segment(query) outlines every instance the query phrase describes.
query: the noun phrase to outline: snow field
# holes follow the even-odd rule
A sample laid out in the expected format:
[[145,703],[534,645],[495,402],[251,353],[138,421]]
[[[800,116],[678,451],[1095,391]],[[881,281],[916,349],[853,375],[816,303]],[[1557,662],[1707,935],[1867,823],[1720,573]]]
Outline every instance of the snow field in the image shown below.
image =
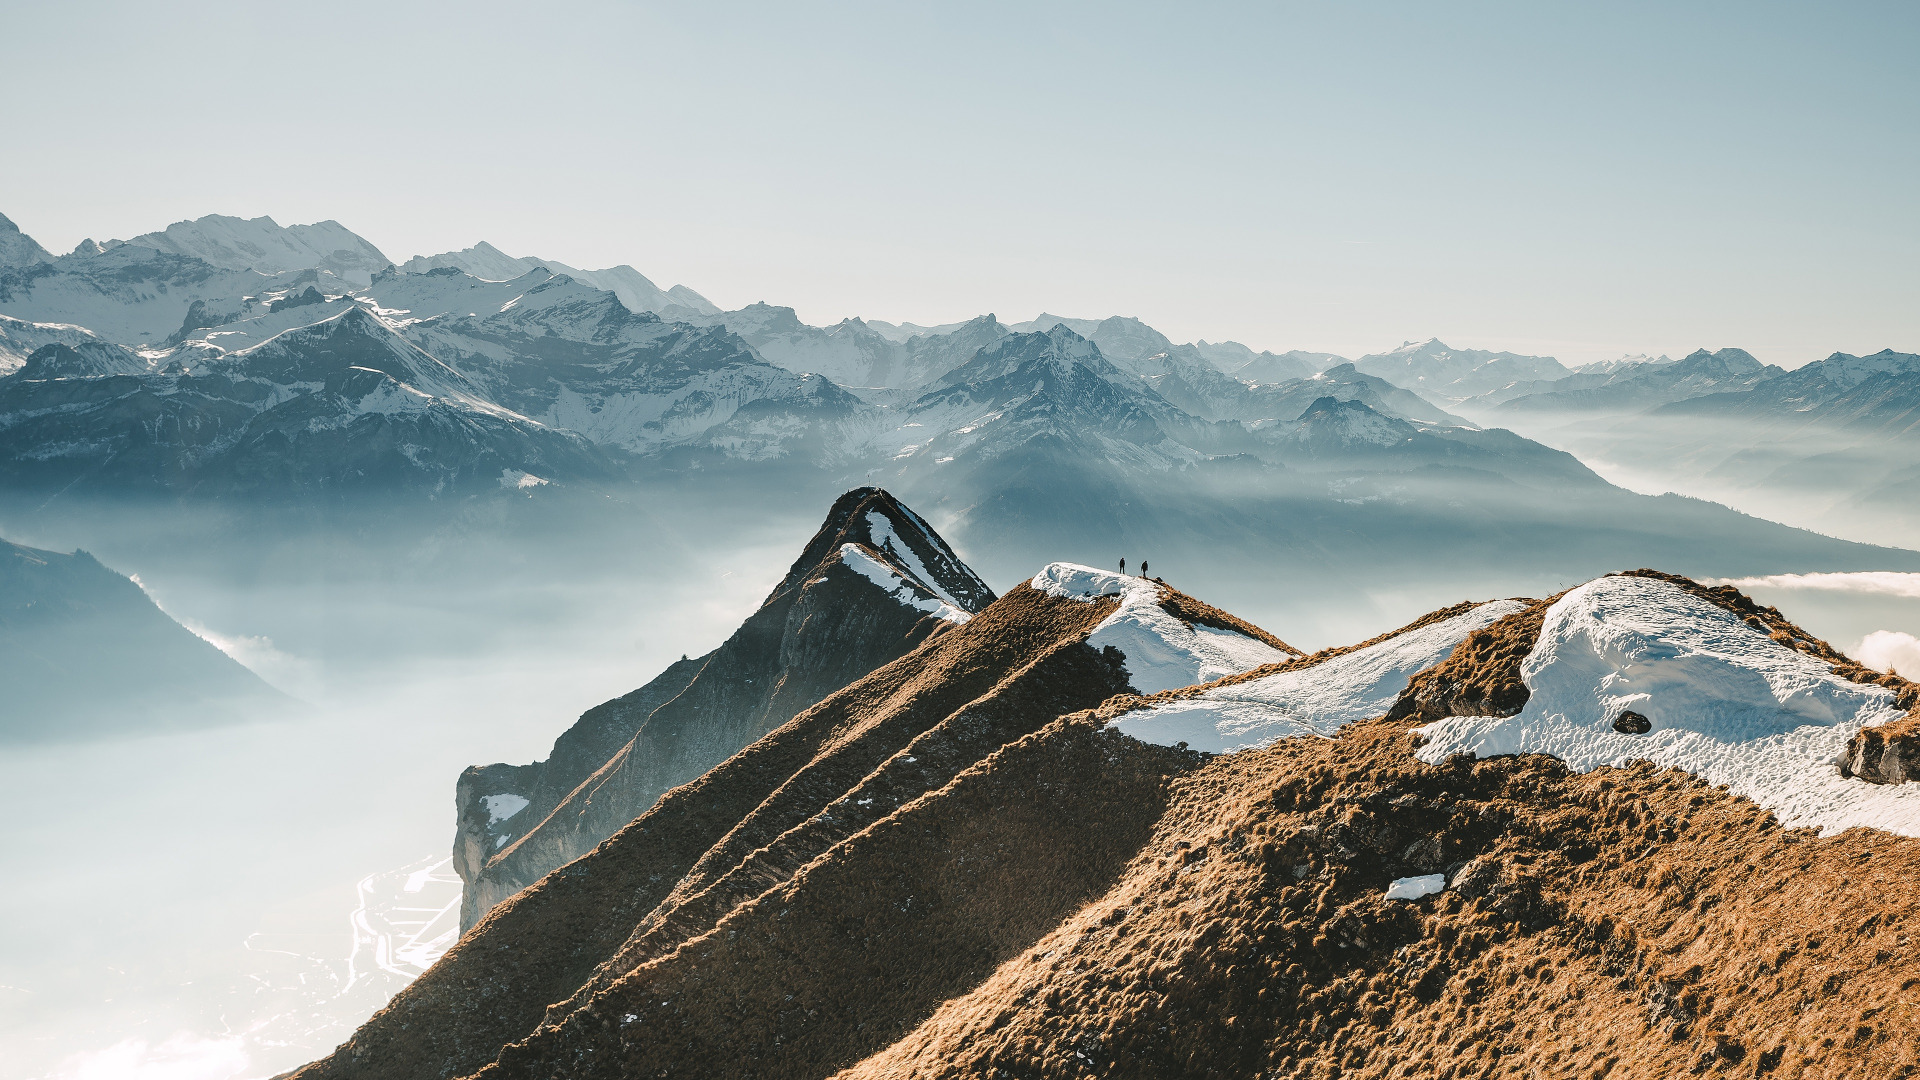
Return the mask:
[[[1920,785],[1879,785],[1842,777],[1836,764],[1851,736],[1862,726],[1888,722],[1901,715],[1888,691],[1831,675],[1825,664],[1756,633],[1737,616],[1656,578],[1605,577],[1578,587],[1547,610],[1539,641],[1522,665],[1522,678],[1532,695],[1523,711],[1512,717],[1452,717],[1424,727],[1419,759],[1434,764],[1453,754],[1550,753],[1580,772],[1645,758],[1657,766],[1681,768],[1772,810],[1787,827],[1816,827],[1828,835],[1855,826],[1872,826],[1906,836],[1920,836]],[[1645,735],[1621,734],[1611,726],[1623,710],[1646,716],[1653,728]]]
[[1512,599],[1481,604],[1466,613],[1419,628],[1313,666],[1205,691],[1196,698],[1166,702],[1123,715],[1112,726],[1145,742],[1161,745],[1187,743],[1190,748],[1215,753],[1265,746],[1281,738],[1305,734],[1332,736],[1345,724],[1386,714],[1414,674],[1441,661],[1466,635],[1508,615],[1524,610],[1526,604]]
[[901,604],[955,624],[964,624],[972,618],[971,614],[955,604],[936,596],[923,597],[919,595],[921,589],[876,560],[857,544],[847,543],[840,548],[842,563],[885,591]]
[[1413,900],[1445,891],[1447,880],[1445,874],[1432,874],[1393,880],[1385,894],[1385,899]]
[[1120,607],[1097,626],[1086,642],[1097,651],[1111,645],[1124,654],[1131,684],[1143,694],[1206,682],[1293,657],[1256,639],[1230,631],[1196,625],[1190,627],[1160,606],[1160,586],[1150,580],[1068,563],[1052,563],[1029,581],[1032,587],[1054,597],[1088,601],[1103,597],[1119,597]]
[[941,586],[937,577],[930,573],[905,540],[897,535],[890,520],[883,514],[877,511],[868,511],[866,516],[872,538],[876,549],[889,551],[931,592],[957,610],[963,610],[962,605]]

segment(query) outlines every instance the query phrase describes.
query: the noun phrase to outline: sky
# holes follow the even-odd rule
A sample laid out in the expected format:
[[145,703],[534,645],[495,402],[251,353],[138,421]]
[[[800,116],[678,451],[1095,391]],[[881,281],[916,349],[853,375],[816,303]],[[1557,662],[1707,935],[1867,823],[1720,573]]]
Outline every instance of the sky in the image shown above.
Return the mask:
[[819,325],[852,316],[932,324],[979,315],[1139,316],[1170,336],[1362,355],[1435,335],[1452,345],[1551,354],[1571,362],[1735,345],[1789,367],[1838,351],[1920,350],[1920,5],[1724,3],[815,4],[407,3],[331,9],[268,4],[0,3],[0,91],[11,104],[0,162],[0,210],[53,251],[210,213],[343,222],[397,260],[489,241],[505,250],[592,268],[628,262],[662,285],[686,283],[728,309],[764,299]]

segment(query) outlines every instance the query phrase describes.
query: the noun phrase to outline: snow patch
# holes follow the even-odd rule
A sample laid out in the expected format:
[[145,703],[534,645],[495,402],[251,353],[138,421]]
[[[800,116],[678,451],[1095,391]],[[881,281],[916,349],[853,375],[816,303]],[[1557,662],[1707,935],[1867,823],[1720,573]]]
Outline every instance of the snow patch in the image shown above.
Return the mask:
[[1267,745],[1281,738],[1306,734],[1331,737],[1345,724],[1386,714],[1413,675],[1443,660],[1467,634],[1527,607],[1522,601],[1503,600],[1480,604],[1466,613],[1433,623],[1311,666],[1205,691],[1195,698],[1160,703],[1118,717],[1111,726],[1143,741],[1161,746],[1186,742],[1192,748],[1217,754]]
[[[1855,826],[1870,826],[1907,836],[1920,836],[1920,784],[1877,785],[1841,777],[1836,762],[1860,726],[1885,723],[1901,716],[1889,691],[1833,676],[1825,663],[1781,645],[1748,627],[1739,617],[1662,580],[1610,576],[1579,586],[1547,610],[1539,641],[1522,666],[1522,679],[1532,694],[1523,712],[1511,717],[1450,717],[1420,729],[1427,740],[1417,757],[1432,764],[1461,751],[1483,755],[1546,752],[1580,771],[1645,759],[1658,766],[1681,768],[1772,810],[1787,827],[1817,827],[1828,835]],[[1638,735],[1615,732],[1613,722],[1629,708],[1651,722],[1652,731]]]
[[1413,900],[1443,892],[1446,886],[1446,878],[1443,873],[1396,879],[1391,883],[1385,894],[1385,899],[1394,900]]
[[489,814],[489,826],[512,818],[529,804],[529,800],[517,794],[505,793],[486,796],[481,799]]
[[551,481],[529,473],[519,470],[509,468],[503,470],[498,482],[502,488],[514,490],[525,490],[549,485]]
[[897,559],[924,585],[942,599],[956,608],[962,608],[961,604],[941,586],[939,579],[930,573],[909,545],[897,535],[890,520],[878,511],[868,511],[866,516],[875,549],[887,551]]
[[1268,664],[1290,659],[1294,656],[1253,638],[1231,631],[1187,624],[1160,606],[1162,586],[1150,580],[1068,563],[1052,563],[1029,581],[1030,586],[1053,597],[1089,602],[1101,597],[1118,597],[1121,605],[1095,628],[1086,643],[1097,650],[1111,645],[1124,654],[1131,684],[1142,694],[1207,682]]
[[971,614],[950,601],[937,597],[921,597],[915,585],[897,574],[890,568],[876,560],[857,544],[848,543],[841,546],[841,562],[880,587],[901,604],[955,624],[964,624],[972,618]]

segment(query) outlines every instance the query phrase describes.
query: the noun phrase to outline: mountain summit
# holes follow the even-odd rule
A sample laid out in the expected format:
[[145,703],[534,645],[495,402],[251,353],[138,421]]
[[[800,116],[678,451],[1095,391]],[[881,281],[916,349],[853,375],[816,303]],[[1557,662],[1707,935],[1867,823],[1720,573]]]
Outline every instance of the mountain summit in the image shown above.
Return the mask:
[[0,267],[26,267],[50,261],[53,256],[32,238],[21,231],[18,226],[4,215],[0,215]]
[[639,1075],[766,1080],[1108,1076],[1369,1077],[1448,1075],[1585,1076],[1897,1076],[1912,1063],[1914,875],[1920,874],[1920,783],[1870,783],[1836,764],[1851,731],[1905,739],[1920,712],[1920,684],[1866,670],[1737,591],[1645,570],[1607,576],[1548,599],[1457,603],[1369,641],[1303,656],[1160,582],[1054,563],[968,620],[823,700],[652,807],[592,851],[503,903],[333,1054],[292,1074],[302,1080],[443,1077],[603,1080]]
[[994,601],[994,594],[917,514],[878,488],[859,488],[840,497],[781,582],[729,640],[707,656],[679,662],[638,690],[588,711],[558,739],[548,760],[523,766],[500,764],[469,768],[457,783],[458,822],[454,865],[465,883],[461,926],[470,927],[498,902],[586,852],[652,805],[666,791],[693,779],[828,695],[969,619]]

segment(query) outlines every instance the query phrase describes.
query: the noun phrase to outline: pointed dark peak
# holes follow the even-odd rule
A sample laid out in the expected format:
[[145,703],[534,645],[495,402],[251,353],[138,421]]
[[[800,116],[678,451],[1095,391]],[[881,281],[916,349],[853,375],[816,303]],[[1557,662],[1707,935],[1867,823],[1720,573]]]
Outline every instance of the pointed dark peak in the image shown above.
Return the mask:
[[1332,396],[1322,396],[1313,401],[1299,418],[1297,422],[1308,422],[1338,417],[1343,415],[1356,416],[1382,416],[1363,402],[1356,400],[1340,400]]
[[839,561],[843,545],[860,545],[899,576],[969,613],[978,612],[995,599],[993,591],[968,568],[929,524],[883,489],[863,486],[849,491],[835,500],[822,525],[767,600],[769,604],[803,586],[829,564]]
[[1359,373],[1354,363],[1349,361],[1324,369],[1316,377],[1331,379],[1347,379],[1357,377]]

